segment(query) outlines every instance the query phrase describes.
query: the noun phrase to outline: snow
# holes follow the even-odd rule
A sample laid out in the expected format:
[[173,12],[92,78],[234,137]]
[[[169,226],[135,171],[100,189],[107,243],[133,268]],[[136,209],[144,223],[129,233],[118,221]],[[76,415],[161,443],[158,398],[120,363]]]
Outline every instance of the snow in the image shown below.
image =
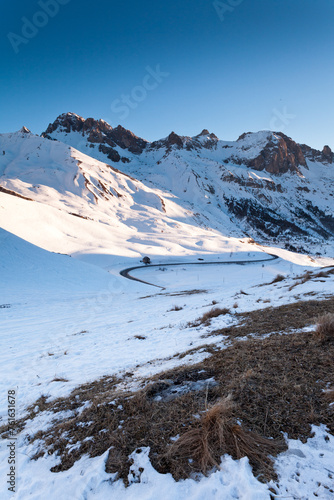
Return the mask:
[[288,450],[277,457],[275,464],[276,470],[280,479],[277,490],[278,495],[282,497],[289,495],[293,498],[304,500],[315,497],[323,499],[332,499],[334,495],[334,455],[333,451],[334,447],[334,440],[333,435],[329,434],[325,426],[313,426],[312,429],[314,436],[308,440],[305,445],[298,440],[288,440]]
[[[32,199],[32,201],[0,192],[0,329],[3,348],[0,352],[1,378],[0,419],[7,422],[7,389],[18,388],[17,405],[18,417],[23,416],[27,407],[43,395],[50,400],[67,395],[77,386],[107,375],[123,376],[131,370],[133,376],[127,388],[135,391],[147,377],[182,364],[193,364],[211,355],[204,347],[211,343],[222,349],[230,345],[224,336],[205,337],[212,330],[236,323],[235,313],[306,300],[312,291],[318,299],[332,294],[334,277],[302,283],[289,291],[295,277],[323,265],[333,265],[333,258],[323,255],[315,259],[276,247],[250,244],[242,231],[214,201],[214,196],[207,192],[205,200],[197,175],[213,183],[219,169],[215,157],[217,150],[210,151],[211,158],[194,160],[191,170],[185,152],[175,152],[146,180],[149,170],[144,161],[155,161],[160,153],[152,152],[126,167],[133,178],[60,142],[43,139],[30,133],[0,134],[0,149],[7,151],[0,159],[0,186]],[[262,484],[253,475],[247,459],[234,461],[228,456],[222,457],[221,468],[204,478],[175,482],[171,476],[159,474],[149,462],[147,447],[133,452],[133,473],[129,489],[104,469],[108,453],[96,458],[83,457],[68,471],[55,474],[49,471],[58,461],[53,455],[30,461],[39,443],[30,444],[25,437],[51,425],[49,412],[41,412],[17,439],[18,473],[16,499],[101,498],[130,499],[183,498],[270,499],[269,485]],[[278,495],[308,498],[315,493],[330,499],[331,478],[327,475],[334,460],[334,443],[324,427],[314,428],[315,436],[305,444],[289,441],[289,451],[277,458],[278,485],[274,485]],[[328,167],[310,165],[308,182],[319,188],[318,194],[308,193],[324,210],[331,206],[325,186],[329,178]],[[214,302],[231,310],[229,314],[214,319],[211,326],[191,327],[187,325],[212,308]],[[247,136],[232,146],[247,154],[261,147],[268,131]],[[150,255],[154,265],[131,271],[133,276],[164,288],[160,290],[149,285],[124,279],[119,273],[125,267],[138,266],[143,255]],[[0,475],[6,476],[8,454],[7,441],[0,442]],[[272,176],[250,172],[259,181],[278,181]],[[0,482],[0,498],[9,498],[5,481]],[[233,174],[247,177],[249,172],[237,165]],[[287,278],[275,284],[269,284],[278,273]],[[284,180],[288,198],[291,177]],[[219,196],[232,187],[224,183]],[[272,203],[279,203],[279,197],[276,192]],[[192,353],[179,357],[191,349],[198,349]],[[313,249],[322,249],[318,241]],[[279,256],[273,261],[268,254]],[[70,418],[64,412],[59,418]]]
[[[104,472],[108,451],[99,457],[91,458],[84,456],[68,470],[54,474],[50,472],[50,468],[58,463],[53,456],[42,457],[36,461],[30,461],[29,455],[33,450],[28,445],[20,457],[20,469],[17,492],[12,497],[1,483],[2,498],[44,500],[47,496],[50,500],[67,499],[94,499],[111,498],[119,500],[133,500],[138,498],[147,500],[164,499],[182,500],[186,499],[235,500],[269,500],[273,497],[270,487],[277,491],[273,498],[291,498],[302,500],[318,497],[325,500],[333,498],[333,478],[334,448],[333,437],[328,434],[324,426],[318,427],[313,426],[315,435],[304,444],[295,440],[288,440],[288,450],[277,457],[275,461],[275,467],[278,474],[278,481],[267,485],[259,482],[252,473],[247,457],[235,461],[227,455],[221,458],[220,470],[212,471],[208,477],[201,477],[197,480],[191,479],[176,482],[170,474],[160,474],[152,466],[149,459],[149,448],[142,448],[134,451],[131,456],[133,462],[129,476],[130,484],[126,489],[121,481],[116,479],[115,475]],[[0,464],[0,473],[3,478],[7,471],[5,459]],[[3,440],[0,447],[2,457],[6,452]]]
[[[221,470],[198,482],[192,479],[179,482],[175,482],[170,474],[164,475],[158,473],[151,465],[148,456],[149,448],[143,448],[140,453],[134,452],[132,456],[134,462],[131,468],[133,472],[130,486],[126,489],[121,481],[112,482],[114,475],[105,473],[105,464],[107,457],[107,452],[103,455],[94,459],[83,457],[68,471],[55,474],[50,473],[49,468],[56,464],[55,459],[40,459],[36,462],[30,460],[27,456],[21,458],[21,468],[28,469],[19,482],[19,488],[14,498],[18,500],[24,500],[29,497],[34,500],[44,500],[46,495],[50,500],[67,499],[93,499],[112,498],[116,500],[131,500],[139,498],[150,500],[160,499],[165,500],[201,499],[205,498],[212,499],[269,500],[268,487],[257,481],[252,474],[251,469],[246,458],[236,461],[227,456],[222,458]],[[3,498],[11,498],[3,490]],[[4,474],[3,466],[0,465],[0,475]],[[144,472],[138,472],[141,467]]]

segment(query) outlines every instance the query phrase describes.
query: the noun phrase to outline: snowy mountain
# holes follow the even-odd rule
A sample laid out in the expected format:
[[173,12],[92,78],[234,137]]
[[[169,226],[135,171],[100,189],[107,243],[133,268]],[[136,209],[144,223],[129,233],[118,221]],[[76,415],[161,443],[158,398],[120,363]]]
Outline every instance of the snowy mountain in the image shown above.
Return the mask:
[[327,145],[321,152],[295,142],[283,134],[266,131],[242,134],[235,142],[221,141],[206,129],[194,137],[177,136],[173,131],[167,138],[150,143],[119,126],[114,128],[102,120],[85,119],[71,112],[59,116],[39,138],[24,127],[19,132],[0,135],[0,196],[6,195],[0,214],[0,223],[3,228],[47,250],[74,255],[93,262],[96,255],[120,258],[138,259],[144,255],[169,256],[217,254],[232,251],[254,251],[253,243],[278,246],[293,251],[331,256],[334,238],[333,194],[332,190],[334,175],[333,154]]
[[192,211],[200,224],[204,224],[228,235],[245,235],[264,243],[284,244],[288,248],[309,251],[321,240],[325,242],[334,238],[333,199],[334,155],[327,145],[320,151],[297,143],[282,133],[266,131],[242,134],[235,142],[222,141],[206,129],[194,137],[177,136],[173,131],[167,138],[150,143],[119,126],[114,129],[105,122],[82,118],[72,113],[68,113],[59,116],[42,135],[47,138],[59,140],[101,161],[124,162],[119,168],[154,189],[158,189],[176,196],[179,204]]
[[0,135],[0,150],[4,152],[0,157],[0,224],[3,228],[32,243],[50,251],[70,254],[94,262],[104,262],[100,255],[105,255],[108,265],[111,258],[122,259],[140,259],[144,254],[167,256],[193,255],[209,253],[230,252],[232,243],[235,250],[252,251],[252,247],[246,243],[230,237],[234,229],[231,223],[227,235],[204,224],[192,210],[180,203],[176,195],[148,185],[106,163],[96,160],[61,142],[48,140],[32,134],[26,128],[16,133]]

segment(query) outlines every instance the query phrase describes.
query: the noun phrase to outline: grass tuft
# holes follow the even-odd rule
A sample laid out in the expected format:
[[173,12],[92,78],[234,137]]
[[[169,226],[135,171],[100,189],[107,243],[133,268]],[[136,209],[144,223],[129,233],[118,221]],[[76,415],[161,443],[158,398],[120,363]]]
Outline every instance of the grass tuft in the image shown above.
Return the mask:
[[231,455],[235,459],[239,459],[245,456],[249,458],[250,462],[256,465],[258,469],[265,470],[268,465],[268,454],[277,454],[278,450],[283,450],[284,446],[282,442],[267,439],[255,433],[243,429],[241,425],[237,424],[236,420],[232,412],[236,409],[230,395],[214,404],[211,408],[208,409],[202,417],[198,426],[188,431],[179,438],[170,448],[167,454],[169,458],[191,460],[195,468],[206,474],[214,467],[219,468],[220,459],[222,455],[227,454]]
[[275,278],[274,278],[270,284],[272,284],[283,281],[284,279],[285,281],[285,276],[281,274],[277,274]]
[[333,341],[334,339],[334,314],[330,313],[328,313],[318,318],[317,327],[315,333],[315,334],[319,341],[323,342]]
[[166,312],[178,311],[183,310],[183,307],[175,305],[171,308],[171,309]]
[[192,322],[188,323],[188,326],[193,327],[200,326],[201,324],[208,325],[210,324],[210,320],[213,318],[220,317],[218,316],[229,314],[230,310],[227,308],[212,308],[211,310],[205,313],[194,322]]

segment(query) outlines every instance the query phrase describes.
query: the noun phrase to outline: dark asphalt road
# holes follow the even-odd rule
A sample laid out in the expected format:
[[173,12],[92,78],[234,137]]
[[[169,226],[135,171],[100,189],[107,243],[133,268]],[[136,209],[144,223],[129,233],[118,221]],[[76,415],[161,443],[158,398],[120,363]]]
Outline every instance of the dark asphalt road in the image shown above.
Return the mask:
[[120,271],[120,275],[125,278],[143,283],[152,286],[157,287],[161,289],[166,289],[158,285],[153,284],[130,275],[130,272],[137,269],[157,267],[166,267],[196,265],[229,265],[233,264],[238,265],[244,265],[260,263],[269,262],[277,259],[280,257],[270,254],[266,254],[271,258],[249,261],[251,260],[235,261],[223,262],[219,261],[207,262],[203,262],[199,261],[195,262],[168,263],[154,264],[144,265],[132,267]]

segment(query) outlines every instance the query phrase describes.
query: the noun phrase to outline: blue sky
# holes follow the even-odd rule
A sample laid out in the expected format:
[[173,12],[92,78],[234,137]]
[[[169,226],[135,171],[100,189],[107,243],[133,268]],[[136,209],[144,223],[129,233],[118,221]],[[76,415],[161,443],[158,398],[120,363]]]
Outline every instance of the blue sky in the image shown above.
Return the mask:
[[120,124],[148,140],[154,140],[168,135],[172,130],[182,135],[195,135],[206,127],[222,139],[234,140],[243,132],[267,129],[280,130],[297,140],[318,148],[328,143],[334,150],[334,68],[333,64],[334,44],[333,30],[334,4],[333,0],[221,0],[189,0],[161,2],[150,0],[121,2],[110,0],[40,0],[44,5],[44,11],[39,1],[3,0],[0,24],[0,47],[2,58],[2,70],[0,74],[0,132],[14,131],[25,125],[35,133],[41,133],[61,112],[72,111],[85,117],[103,118],[113,126]]

